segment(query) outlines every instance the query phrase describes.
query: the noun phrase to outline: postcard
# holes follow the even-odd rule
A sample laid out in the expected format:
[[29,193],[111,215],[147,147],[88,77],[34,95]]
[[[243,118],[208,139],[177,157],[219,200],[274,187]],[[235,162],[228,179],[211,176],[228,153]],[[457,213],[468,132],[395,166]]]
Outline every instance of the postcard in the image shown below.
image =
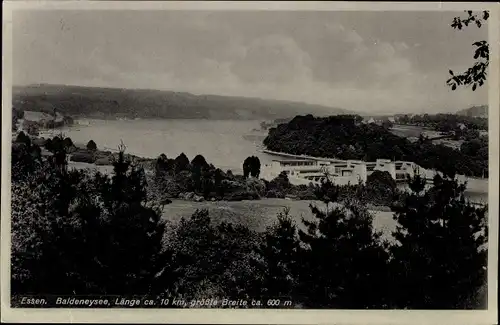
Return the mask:
[[2,131],[1,298],[2,322],[339,324],[494,324],[497,316],[499,133],[499,3],[272,2],[52,1],[5,1],[3,18]]

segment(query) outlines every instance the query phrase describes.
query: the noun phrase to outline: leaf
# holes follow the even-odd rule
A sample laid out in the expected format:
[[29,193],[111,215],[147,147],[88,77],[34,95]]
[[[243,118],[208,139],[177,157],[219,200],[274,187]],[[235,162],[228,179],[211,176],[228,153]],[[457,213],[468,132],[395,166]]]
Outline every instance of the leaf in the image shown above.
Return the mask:
[[475,91],[477,87],[477,86],[476,82],[472,87],[472,90]]
[[455,91],[457,87],[456,84],[453,84],[451,89],[454,91],[454,89]]
[[479,29],[481,26],[481,21],[476,21],[476,24]]
[[454,76],[452,75],[454,75],[452,70],[449,70],[450,75]]
[[489,12],[488,11],[484,11],[483,14],[483,19],[486,20],[489,18]]

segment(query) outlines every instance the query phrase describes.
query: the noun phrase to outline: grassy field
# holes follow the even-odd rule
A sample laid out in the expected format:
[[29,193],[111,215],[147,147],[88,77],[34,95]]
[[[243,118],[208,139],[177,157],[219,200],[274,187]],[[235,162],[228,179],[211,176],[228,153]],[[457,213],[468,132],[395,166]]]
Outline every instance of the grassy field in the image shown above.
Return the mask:
[[423,127],[419,126],[405,125],[394,125],[394,127],[392,127],[390,131],[394,134],[401,137],[410,138],[417,138],[422,134],[431,138],[440,136],[440,133],[436,131]]
[[[212,222],[217,224],[223,221],[244,225],[255,231],[263,231],[277,220],[277,215],[287,207],[291,210],[289,213],[296,222],[298,226],[304,229],[301,222],[302,218],[309,220],[314,219],[309,207],[309,203],[318,204],[323,207],[324,203],[309,201],[299,201],[280,199],[263,199],[258,201],[218,202],[194,202],[179,200],[173,200],[172,204],[166,205],[163,214],[166,219],[176,224],[183,217],[188,218],[194,213],[196,209],[208,209]],[[395,229],[396,224],[392,217],[392,212],[371,211],[374,215],[374,227],[376,230],[383,231],[386,238],[390,238],[391,231]]]
[[114,167],[110,165],[98,165],[87,163],[80,162],[68,161],[68,167],[71,168],[80,169],[84,169],[97,170],[103,173],[108,175],[112,173]]

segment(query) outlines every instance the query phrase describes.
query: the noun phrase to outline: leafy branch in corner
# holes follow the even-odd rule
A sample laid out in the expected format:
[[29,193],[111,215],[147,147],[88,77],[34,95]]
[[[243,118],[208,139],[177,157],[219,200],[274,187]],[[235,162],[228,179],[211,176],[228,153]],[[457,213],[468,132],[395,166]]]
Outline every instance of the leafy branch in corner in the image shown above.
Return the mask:
[[[489,45],[487,41],[484,40],[480,41],[476,41],[471,45],[475,47],[474,58],[476,61],[473,66],[460,74],[455,74],[451,69],[449,72],[451,76],[447,81],[447,85],[451,87],[452,90],[456,90],[458,86],[472,86],[472,90],[475,91],[479,87],[483,86],[486,80],[487,74],[487,69],[489,65]],[[482,13],[474,14],[471,10],[467,11],[468,17],[464,18],[460,17],[454,17],[451,27],[455,29],[461,30],[470,25],[474,24],[479,28],[485,24],[489,17],[489,11],[483,11]]]

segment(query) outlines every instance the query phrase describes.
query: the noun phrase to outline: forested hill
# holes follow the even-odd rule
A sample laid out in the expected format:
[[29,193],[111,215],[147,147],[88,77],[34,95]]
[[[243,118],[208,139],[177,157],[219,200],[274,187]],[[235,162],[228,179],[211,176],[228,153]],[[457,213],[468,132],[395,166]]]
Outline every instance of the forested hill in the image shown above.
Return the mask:
[[264,141],[264,145],[270,150],[299,155],[303,154],[319,157],[329,157],[343,159],[358,159],[366,161],[373,161],[377,159],[384,159],[412,161],[425,168],[439,170],[450,175],[454,173],[470,176],[487,176],[488,166],[488,141],[487,137],[467,139],[462,143],[460,151],[443,145],[436,145],[422,137],[418,142],[411,142],[406,138],[395,135],[387,127],[374,124],[363,124],[361,116],[347,115],[340,115],[322,118],[306,115],[308,116],[297,116],[289,122],[270,129],[268,135]]
[[53,112],[54,107],[62,114],[67,115],[106,118],[122,117],[133,118],[175,118],[188,119],[195,118],[218,119],[259,119],[266,120],[278,118],[290,117],[306,112],[310,112],[319,115],[333,115],[347,112],[342,109],[296,102],[239,97],[231,97],[212,95],[195,95],[185,92],[133,89],[103,88],[43,84],[43,85],[18,86],[13,88],[13,105],[17,110],[42,111]]
[[458,111],[457,114],[458,115],[473,117],[477,117],[488,118],[488,105],[483,105],[479,106],[475,106],[465,109]]

